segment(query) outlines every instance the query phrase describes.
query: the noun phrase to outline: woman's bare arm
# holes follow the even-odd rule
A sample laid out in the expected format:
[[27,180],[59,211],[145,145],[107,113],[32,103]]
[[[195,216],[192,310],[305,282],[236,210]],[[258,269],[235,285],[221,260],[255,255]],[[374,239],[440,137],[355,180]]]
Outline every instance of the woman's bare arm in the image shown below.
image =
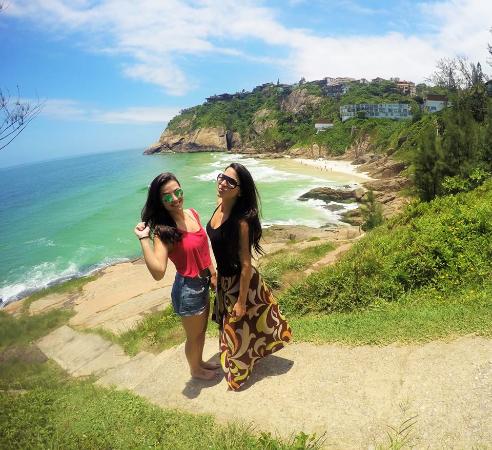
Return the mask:
[[169,250],[166,246],[156,234],[154,239],[153,248],[150,243],[150,238],[140,240],[145,262],[148,269],[152,276],[156,280],[160,280],[163,278],[167,268]]

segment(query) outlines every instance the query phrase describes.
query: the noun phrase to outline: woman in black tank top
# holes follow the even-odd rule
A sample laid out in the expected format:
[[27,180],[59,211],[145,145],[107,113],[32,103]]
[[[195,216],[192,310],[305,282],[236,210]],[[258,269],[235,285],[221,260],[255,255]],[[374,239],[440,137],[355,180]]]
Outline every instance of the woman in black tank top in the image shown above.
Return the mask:
[[229,388],[233,390],[239,389],[249,377],[257,360],[280,349],[291,340],[292,335],[290,327],[280,312],[278,304],[262,280],[258,271],[251,263],[253,247],[258,254],[262,252],[260,241],[262,233],[259,217],[259,196],[251,174],[244,166],[238,163],[232,163],[217,178],[217,188],[219,203],[206,227],[211,242],[217,265],[217,294],[212,317],[220,326],[220,342],[221,362]]

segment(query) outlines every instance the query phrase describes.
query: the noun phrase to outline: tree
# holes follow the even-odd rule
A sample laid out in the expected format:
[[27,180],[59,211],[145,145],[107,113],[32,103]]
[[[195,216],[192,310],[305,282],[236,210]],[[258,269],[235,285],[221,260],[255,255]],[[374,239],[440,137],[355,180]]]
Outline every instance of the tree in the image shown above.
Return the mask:
[[414,182],[420,197],[422,201],[429,201],[440,194],[440,187],[441,181],[444,176],[444,160],[441,149],[441,139],[437,132],[438,128],[433,122],[425,126],[420,135],[414,161]]
[[453,92],[459,90],[467,89],[484,82],[484,77],[480,63],[475,64],[468,61],[467,57],[457,57],[455,58],[444,58],[438,61],[435,72],[426,80],[433,83],[434,85],[445,88]]
[[[492,57],[492,45],[488,44],[488,49],[489,53],[491,56]],[[492,66],[492,58],[490,60],[489,58],[488,64]],[[492,32],[492,28],[491,28],[490,32],[491,30],[491,34]]]
[[367,194],[366,201],[361,207],[361,212],[364,222],[361,227],[364,231],[368,231],[382,224],[384,220],[383,215],[382,208],[381,204],[377,201],[373,191],[369,190]]
[[[41,111],[43,105],[39,101],[32,103],[28,101],[21,101],[19,89],[17,86],[17,98],[13,99],[8,91],[3,91],[0,87],[0,151],[8,145],[16,138]],[[5,4],[0,1],[0,14],[5,8]]]

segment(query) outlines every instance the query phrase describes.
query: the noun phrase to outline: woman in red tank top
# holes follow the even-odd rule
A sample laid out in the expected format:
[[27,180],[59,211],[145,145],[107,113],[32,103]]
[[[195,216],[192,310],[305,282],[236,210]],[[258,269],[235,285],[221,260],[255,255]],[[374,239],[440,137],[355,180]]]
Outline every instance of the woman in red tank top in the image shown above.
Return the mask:
[[185,351],[192,377],[209,380],[216,376],[214,369],[218,368],[218,364],[204,362],[202,356],[209,311],[209,287],[216,288],[216,273],[211,261],[207,237],[195,209],[183,210],[184,194],[180,184],[174,174],[167,172],[159,175],[151,182],[146,203],[141,214],[142,222],[138,223],[134,230],[140,241],[146,265],[154,279],[159,280],[164,277],[169,259],[176,265],[176,277],[173,285],[171,297],[175,312],[180,316],[187,336]]

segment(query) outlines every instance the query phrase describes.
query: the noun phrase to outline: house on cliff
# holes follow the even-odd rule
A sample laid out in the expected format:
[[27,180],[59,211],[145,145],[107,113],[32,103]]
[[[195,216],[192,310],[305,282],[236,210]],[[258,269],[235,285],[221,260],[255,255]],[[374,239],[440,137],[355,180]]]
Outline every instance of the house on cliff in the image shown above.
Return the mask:
[[391,81],[394,81],[400,93],[404,95],[415,96],[416,94],[416,86],[414,82],[410,81],[401,80],[398,78],[392,78]]
[[352,118],[386,118],[400,120],[411,119],[412,117],[410,105],[405,103],[381,103],[379,104],[354,104],[344,105],[340,107],[340,114],[342,122]]
[[444,95],[428,94],[424,101],[423,110],[432,113],[440,111],[448,106],[448,98]]
[[492,98],[492,80],[488,80],[485,84],[487,91],[488,96],[491,96]]
[[333,122],[326,120],[317,120],[315,124],[316,134],[317,134],[331,128],[333,128],[334,125]]

